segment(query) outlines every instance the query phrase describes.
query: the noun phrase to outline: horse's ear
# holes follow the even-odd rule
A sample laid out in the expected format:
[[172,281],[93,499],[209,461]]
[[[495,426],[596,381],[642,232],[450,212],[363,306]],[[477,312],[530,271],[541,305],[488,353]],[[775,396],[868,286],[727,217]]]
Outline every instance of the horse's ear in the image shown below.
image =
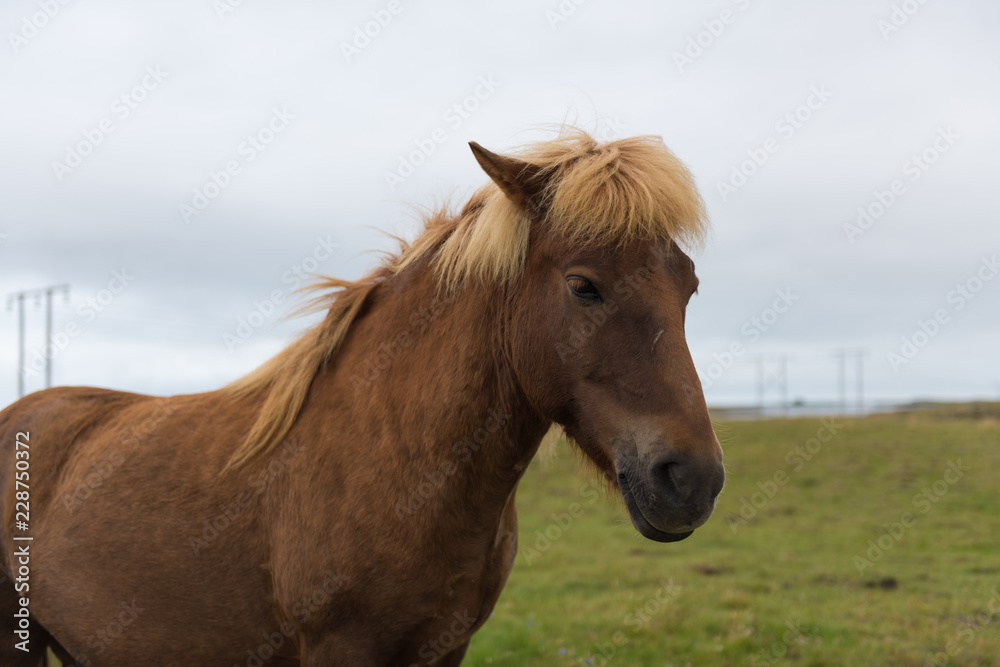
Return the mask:
[[540,168],[530,163],[491,152],[475,142],[468,142],[479,165],[513,203],[526,210],[531,210],[537,207],[542,193],[545,187],[545,179],[540,176]]

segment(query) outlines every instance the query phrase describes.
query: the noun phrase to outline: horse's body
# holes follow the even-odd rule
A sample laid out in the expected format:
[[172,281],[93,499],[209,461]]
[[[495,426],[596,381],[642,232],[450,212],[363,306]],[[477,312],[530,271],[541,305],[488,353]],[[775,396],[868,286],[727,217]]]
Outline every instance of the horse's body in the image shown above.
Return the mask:
[[[358,319],[335,364],[321,370],[296,424],[271,459],[233,474],[220,474],[259,408],[254,401],[234,400],[223,392],[161,399],[85,388],[57,388],[30,396],[0,416],[0,428],[9,443],[17,430],[30,432],[33,523],[31,612],[79,661],[85,654],[96,664],[243,664],[269,640],[291,659],[323,642],[346,664],[408,664],[440,657],[441,650],[421,645],[443,636],[451,650],[464,643],[489,614],[512,563],[517,539],[512,489],[548,425],[499,387],[516,387],[482,364],[491,324],[479,319],[481,309],[451,307],[426,324],[426,332],[384,369],[385,380],[357,392],[349,378],[362,375],[384,341],[411,327],[407,320],[413,306],[434,301],[433,277],[425,284],[380,294],[369,315]],[[450,446],[496,424],[485,447],[505,441],[529,446],[456,456]],[[103,651],[99,632],[117,619],[125,603],[143,610]],[[173,655],[151,650],[147,635],[168,632]],[[432,474],[449,461],[470,468],[441,480]],[[392,446],[411,453],[408,457],[374,457],[379,448]],[[1,470],[14,470],[12,450],[5,446]],[[447,333],[457,329],[478,333],[458,341]],[[463,391],[446,404],[439,398],[458,387]],[[223,595],[213,602],[203,592],[214,588]],[[454,522],[442,526],[434,519],[451,514]],[[409,458],[434,457],[416,468]],[[282,636],[282,624],[293,627],[292,639]],[[373,315],[396,312],[398,319]]]
[[[477,149],[477,158],[498,185],[455,218],[432,218],[424,235],[396,259],[359,283],[341,283],[324,322],[249,378],[214,393],[158,398],[90,388],[56,388],[30,395],[0,413],[0,485],[7,580],[0,583],[0,664],[36,666],[46,642],[65,659],[93,665],[407,665],[458,665],[472,634],[487,619],[512,566],[517,547],[514,496],[518,481],[552,422],[558,422],[622,492],[637,529],[656,540],[682,539],[707,518],[721,484],[721,457],[683,339],[683,306],[695,282],[688,258],[657,235],[629,237],[610,252],[589,241],[572,259],[625,283],[609,282],[604,321],[583,338],[568,335],[574,322],[597,322],[580,278],[571,275],[570,292],[550,264],[566,240],[534,223],[522,246],[522,266],[510,276],[462,275],[462,253],[474,253],[474,227],[500,198],[540,221],[559,201],[542,197],[532,183],[542,179],[524,164]],[[16,434],[29,434],[31,527],[25,532],[15,526]],[[21,595],[30,599],[30,654],[12,647]],[[18,549],[29,543],[29,592],[17,592]],[[465,243],[442,265],[450,241],[465,233]],[[650,368],[671,382],[646,380]],[[538,297],[514,286],[533,286]],[[608,336],[622,339],[609,351]]]

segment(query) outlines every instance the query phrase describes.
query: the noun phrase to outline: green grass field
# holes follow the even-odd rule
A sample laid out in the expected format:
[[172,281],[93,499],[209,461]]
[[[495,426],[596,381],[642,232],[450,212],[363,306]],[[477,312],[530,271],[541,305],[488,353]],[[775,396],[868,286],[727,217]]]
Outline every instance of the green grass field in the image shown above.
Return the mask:
[[579,464],[579,457],[562,442],[551,460],[536,459],[519,488],[520,548],[514,570],[491,619],[474,638],[464,665],[568,666],[581,665],[1000,665],[1000,404],[976,404],[902,414],[852,418],[724,422],[716,427],[726,453],[728,479],[714,516],[688,540],[670,545],[646,541],[633,530],[619,501],[609,501]]

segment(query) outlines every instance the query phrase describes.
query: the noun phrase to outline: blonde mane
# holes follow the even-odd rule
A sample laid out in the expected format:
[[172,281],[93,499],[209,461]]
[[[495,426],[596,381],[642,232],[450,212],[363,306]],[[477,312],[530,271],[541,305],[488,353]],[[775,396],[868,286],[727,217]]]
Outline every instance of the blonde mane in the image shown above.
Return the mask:
[[[356,283],[327,278],[314,288],[327,291],[302,310],[327,310],[326,319],[262,366],[223,389],[238,398],[266,394],[261,409],[245,440],[234,453],[228,467],[237,467],[277,445],[295,423],[316,372],[335,355],[371,291],[384,280],[410,267],[418,259],[429,256],[445,291],[460,290],[472,279],[489,284],[510,284],[521,274],[528,251],[530,217],[491,182],[477,191],[457,217],[442,209],[426,217],[423,233]],[[572,244],[616,247],[637,239],[672,240],[686,246],[698,246],[707,234],[708,224],[704,205],[689,171],[666,147],[658,136],[641,136],[601,144],[583,131],[571,130],[551,140],[527,146],[513,156],[538,168],[546,184],[541,196],[548,230]]]

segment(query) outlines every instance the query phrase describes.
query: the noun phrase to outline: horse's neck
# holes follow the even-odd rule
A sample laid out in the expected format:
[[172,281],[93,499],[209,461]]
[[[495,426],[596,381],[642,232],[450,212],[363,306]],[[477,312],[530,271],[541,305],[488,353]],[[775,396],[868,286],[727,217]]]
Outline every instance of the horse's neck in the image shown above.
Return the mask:
[[341,465],[379,470],[387,490],[396,490],[398,497],[391,498],[394,514],[402,520],[419,512],[422,517],[436,517],[460,507],[471,519],[500,515],[548,425],[528,404],[502,351],[503,300],[475,288],[460,290],[452,297],[439,296],[435,279],[424,271],[391,279],[374,290],[367,312],[357,322],[336,359],[317,377],[311,394],[334,415],[339,409],[347,421],[340,428],[361,441],[342,444],[354,451],[342,453]]

